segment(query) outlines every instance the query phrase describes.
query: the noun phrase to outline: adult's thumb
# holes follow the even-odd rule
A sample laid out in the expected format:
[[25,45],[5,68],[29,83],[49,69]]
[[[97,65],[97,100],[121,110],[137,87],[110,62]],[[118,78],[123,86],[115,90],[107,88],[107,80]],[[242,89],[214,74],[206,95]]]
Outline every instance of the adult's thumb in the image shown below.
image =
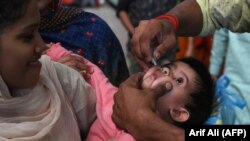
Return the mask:
[[172,88],[172,87],[171,83],[167,82],[164,84],[155,86],[155,87],[149,90],[152,97],[157,100],[157,99],[165,94],[167,94]]

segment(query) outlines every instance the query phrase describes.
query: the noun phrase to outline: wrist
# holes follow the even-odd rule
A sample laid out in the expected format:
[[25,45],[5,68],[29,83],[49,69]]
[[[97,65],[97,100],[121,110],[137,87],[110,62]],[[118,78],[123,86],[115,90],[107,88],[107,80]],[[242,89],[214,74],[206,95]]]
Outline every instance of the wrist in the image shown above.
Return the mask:
[[[151,124],[151,120],[155,121],[155,117],[156,119],[158,118],[155,113],[150,110],[140,110],[134,115],[136,115],[134,119],[133,118],[133,123],[130,124],[130,127],[127,123],[127,131],[131,134],[132,134],[135,139],[139,141],[151,141],[152,139],[152,135],[150,135],[152,129]],[[149,122],[150,124],[148,124]]]
[[177,17],[178,16],[176,16],[172,14],[164,14],[162,15],[161,15],[155,18],[156,19],[161,20],[159,21],[166,20],[173,26],[173,27],[175,31],[178,31],[179,27],[179,21]]

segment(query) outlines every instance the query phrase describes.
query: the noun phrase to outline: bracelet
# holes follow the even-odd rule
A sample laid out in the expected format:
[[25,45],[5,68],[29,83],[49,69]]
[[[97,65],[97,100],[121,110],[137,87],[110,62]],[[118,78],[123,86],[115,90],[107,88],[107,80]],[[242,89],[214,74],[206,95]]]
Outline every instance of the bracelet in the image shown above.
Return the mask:
[[170,14],[164,14],[162,15],[161,15],[155,18],[156,19],[163,20],[164,19],[169,21],[173,26],[175,31],[177,31],[179,28],[179,22],[178,18],[174,15]]

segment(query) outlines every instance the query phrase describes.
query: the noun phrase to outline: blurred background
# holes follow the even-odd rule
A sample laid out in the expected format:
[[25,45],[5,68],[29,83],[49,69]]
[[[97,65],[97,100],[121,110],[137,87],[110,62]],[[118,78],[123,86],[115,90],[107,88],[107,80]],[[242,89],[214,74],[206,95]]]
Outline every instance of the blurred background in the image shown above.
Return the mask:
[[119,40],[123,48],[124,53],[126,58],[126,61],[129,67],[129,60],[128,62],[129,55],[127,52],[127,48],[126,50],[127,44],[126,46],[128,39],[127,31],[125,28],[122,24],[118,17],[116,15],[116,9],[115,9],[118,3],[118,0],[100,0],[99,5],[97,2],[96,5],[91,5],[88,3],[87,5],[83,5],[84,10],[87,11],[94,13],[101,17],[103,19],[104,19],[114,32]]

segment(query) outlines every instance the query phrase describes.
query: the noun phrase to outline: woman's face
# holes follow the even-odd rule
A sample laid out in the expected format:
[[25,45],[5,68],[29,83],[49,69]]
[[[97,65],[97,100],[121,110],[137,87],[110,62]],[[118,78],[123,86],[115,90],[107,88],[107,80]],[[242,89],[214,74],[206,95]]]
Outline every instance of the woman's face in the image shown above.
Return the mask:
[[173,108],[176,106],[180,106],[184,107],[187,102],[189,99],[189,95],[195,87],[195,79],[197,76],[194,70],[186,64],[182,62],[175,62],[175,63],[161,67],[154,67],[149,69],[143,78],[142,84],[142,88],[148,88],[153,89],[159,85],[165,85],[168,90],[165,95],[164,95],[158,99],[157,104],[157,112],[162,118],[166,120],[168,119],[169,109]]
[[13,24],[7,27],[0,36],[0,72],[3,79],[9,88],[9,89],[24,88],[29,88],[35,86],[39,78],[41,67],[41,63],[37,60],[41,57],[41,53],[46,49],[45,44],[41,38],[38,31],[40,20],[39,11],[37,7],[37,0],[31,0],[27,8],[25,15]]

